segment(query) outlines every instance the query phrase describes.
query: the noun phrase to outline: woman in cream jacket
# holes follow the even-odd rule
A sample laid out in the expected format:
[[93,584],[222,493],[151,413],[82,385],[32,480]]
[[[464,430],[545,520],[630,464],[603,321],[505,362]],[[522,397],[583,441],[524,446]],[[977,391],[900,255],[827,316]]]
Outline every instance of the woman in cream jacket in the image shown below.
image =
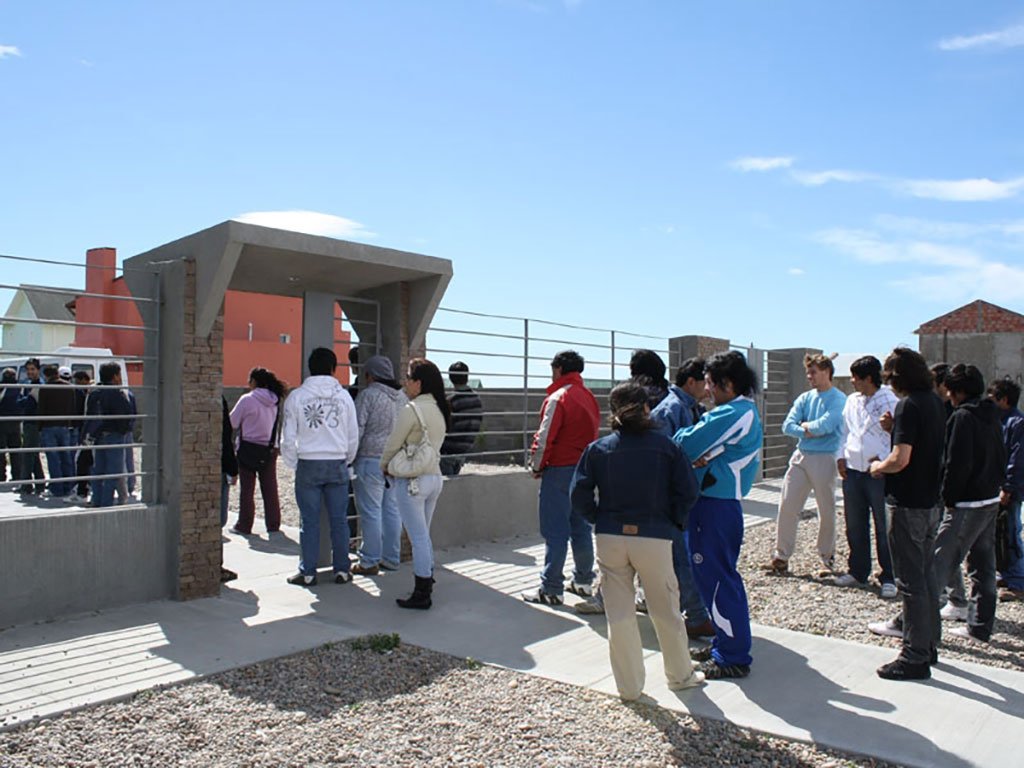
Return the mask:
[[[392,478],[402,521],[412,545],[415,586],[410,598],[396,600],[402,608],[429,609],[432,603],[433,569],[432,543],[429,532],[430,524],[443,483],[437,458],[420,476],[413,478]],[[450,411],[445,397],[443,379],[436,365],[422,357],[410,361],[404,388],[410,402],[402,408],[381,456],[381,466],[386,475],[389,462],[401,449],[421,443],[423,435],[416,409],[427,426],[427,438],[438,456],[450,422]]]

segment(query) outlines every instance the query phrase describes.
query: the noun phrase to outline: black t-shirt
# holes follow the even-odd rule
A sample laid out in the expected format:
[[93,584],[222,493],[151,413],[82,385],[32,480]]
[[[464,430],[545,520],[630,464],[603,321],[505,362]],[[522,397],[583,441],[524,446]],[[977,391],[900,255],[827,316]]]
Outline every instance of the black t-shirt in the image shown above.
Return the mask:
[[899,473],[887,476],[886,491],[894,503],[900,506],[925,509],[935,506],[939,500],[945,431],[946,413],[942,400],[932,391],[917,391],[899,400],[895,410],[892,438],[892,445],[909,444],[912,449],[910,461],[907,467]]

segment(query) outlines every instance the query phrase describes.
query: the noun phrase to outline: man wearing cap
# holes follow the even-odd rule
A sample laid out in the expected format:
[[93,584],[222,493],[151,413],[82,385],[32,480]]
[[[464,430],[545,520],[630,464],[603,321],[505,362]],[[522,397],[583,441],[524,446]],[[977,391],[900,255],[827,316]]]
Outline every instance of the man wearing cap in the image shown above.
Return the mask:
[[451,429],[447,435],[440,450],[441,455],[440,468],[443,475],[449,476],[458,475],[466,460],[464,455],[472,451],[478,434],[482,425],[483,406],[479,395],[468,386],[468,364],[458,360],[449,367],[449,379],[454,390],[449,400],[451,412]]
[[75,393],[68,383],[60,378],[58,366],[52,364],[44,366],[43,371],[46,385],[40,388],[38,398],[38,415],[41,419],[40,424],[40,443],[45,452],[50,478],[49,490],[43,496],[63,499],[71,494],[74,490],[73,484],[61,481],[65,478],[74,476],[73,452],[71,448],[70,422],[67,417],[75,415]]

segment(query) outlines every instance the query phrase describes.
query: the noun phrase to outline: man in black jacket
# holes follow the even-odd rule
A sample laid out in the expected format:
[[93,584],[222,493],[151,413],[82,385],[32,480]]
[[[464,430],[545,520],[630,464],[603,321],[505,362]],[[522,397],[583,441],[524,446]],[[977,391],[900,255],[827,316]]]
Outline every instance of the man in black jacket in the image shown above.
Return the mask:
[[8,453],[9,449],[20,449],[22,444],[20,414],[20,409],[18,404],[19,390],[14,386],[17,382],[17,372],[12,368],[5,368],[2,372],[2,383],[7,386],[0,391],[0,417],[10,420],[0,421],[0,480],[7,481],[6,468],[8,454],[10,465],[10,481],[16,481],[20,479],[21,471],[20,453],[14,452]]
[[945,585],[966,554],[971,590],[966,627],[953,628],[950,634],[987,642],[992,634],[997,599],[995,549],[995,525],[1006,464],[1006,453],[1003,441],[999,410],[992,400],[984,398],[985,384],[982,374],[975,366],[959,364],[951,367],[945,381],[954,410],[947,423],[941,494],[945,512],[937,534],[934,565],[937,585]]
[[466,460],[464,454],[472,452],[483,418],[483,406],[480,397],[468,385],[468,367],[464,362],[458,361],[449,366],[449,379],[454,389],[449,401],[451,412],[451,428],[442,445],[440,467],[442,474],[449,476],[458,474]]

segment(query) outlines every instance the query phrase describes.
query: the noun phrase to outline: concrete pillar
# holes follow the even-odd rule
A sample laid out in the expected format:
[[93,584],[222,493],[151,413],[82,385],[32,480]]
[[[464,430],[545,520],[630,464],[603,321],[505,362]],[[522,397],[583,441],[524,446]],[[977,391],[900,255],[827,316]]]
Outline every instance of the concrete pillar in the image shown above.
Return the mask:
[[669,379],[673,380],[675,370],[687,359],[694,357],[702,357],[706,359],[714,354],[728,351],[730,347],[730,340],[713,337],[694,335],[688,335],[669,338]]
[[[159,309],[160,325],[159,342],[155,333],[146,337],[147,355],[159,355],[159,363],[145,365],[144,383],[161,385],[156,400],[159,426],[144,422],[145,441],[150,444],[144,451],[143,467],[159,467],[158,485],[143,490],[148,502],[159,501],[167,505],[168,541],[177,543],[176,556],[170,559],[176,598],[185,600],[219,594],[222,553],[220,518],[220,477],[223,308],[218,314],[208,337],[195,334],[196,286],[194,260],[168,262],[161,266],[160,287],[163,301]],[[159,430],[159,445],[155,444],[155,430]],[[153,311],[147,308],[143,313],[144,319]],[[152,461],[159,453],[159,463]]]

